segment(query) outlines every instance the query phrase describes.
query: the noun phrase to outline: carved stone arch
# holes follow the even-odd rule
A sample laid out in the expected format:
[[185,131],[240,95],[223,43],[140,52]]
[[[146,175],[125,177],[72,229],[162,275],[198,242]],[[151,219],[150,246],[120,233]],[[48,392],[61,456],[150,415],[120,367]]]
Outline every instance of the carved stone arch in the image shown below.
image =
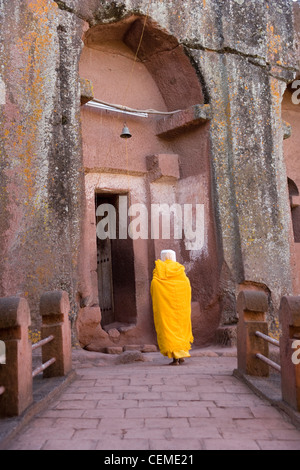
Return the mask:
[[[155,341],[149,288],[155,260],[163,248],[175,249],[178,261],[185,265],[192,287],[193,294],[192,315],[196,344],[207,344],[213,340],[221,318],[221,303],[219,293],[219,284],[220,273],[211,186],[210,111],[208,95],[203,89],[203,78],[177,38],[167,32],[149,17],[135,14],[123,16],[120,20],[92,25],[83,36],[84,47],[80,67],[80,77],[91,80],[94,94],[87,97],[138,109],[155,109],[164,112],[180,111],[171,115],[160,115],[144,121],[135,117],[126,117],[132,136],[129,142],[127,157],[120,134],[123,124],[122,117],[113,117],[99,112],[98,116],[86,107],[82,111],[83,139],[83,157],[86,175],[86,193],[90,195],[94,192],[98,195],[109,194],[116,198],[121,194],[127,194],[129,203],[142,203],[146,205],[150,214],[152,204],[158,203],[195,205],[204,206],[203,229],[203,245],[192,253],[185,240],[152,240],[132,240],[132,247],[122,248],[128,259],[134,257],[133,275],[118,272],[118,276],[112,275],[116,308],[122,294],[123,306],[112,324],[102,326],[107,331],[114,323],[120,334],[112,338],[94,338],[90,343],[99,342],[103,345],[110,345],[109,341],[122,346],[128,341],[134,341],[136,336],[143,342]],[[85,259],[91,258],[90,265],[85,262],[85,273],[80,273],[85,291],[80,293],[80,297],[86,300],[83,308],[87,309],[92,302],[94,309],[99,307],[94,280],[88,278],[90,273],[94,276],[96,256],[91,251],[93,217],[91,209],[93,202],[91,196],[83,229],[85,247],[81,250]],[[126,300],[126,293],[116,285],[116,278],[128,281],[131,302]],[[131,314],[124,314],[126,302],[131,305]],[[100,77],[105,67],[107,75],[105,79]],[[86,329],[83,323],[80,330]]]
[[200,104],[208,101],[207,92],[202,90],[202,84],[204,84],[204,80],[194,61],[188,57],[183,46],[179,44],[178,40],[173,36],[161,28],[150,17],[131,15],[120,21],[112,23],[99,24],[89,29],[85,34],[83,39],[86,47],[95,47],[102,43],[107,43],[113,41],[122,41],[136,56],[138,60],[144,63],[156,82],[169,110],[185,109],[196,104]]

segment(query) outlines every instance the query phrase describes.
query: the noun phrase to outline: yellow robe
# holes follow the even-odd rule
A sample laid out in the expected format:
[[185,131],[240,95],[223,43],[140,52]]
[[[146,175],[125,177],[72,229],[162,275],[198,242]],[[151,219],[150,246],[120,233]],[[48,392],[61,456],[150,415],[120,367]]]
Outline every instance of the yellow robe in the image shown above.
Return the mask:
[[165,262],[158,260],[155,267],[151,284],[151,292],[155,327],[157,335],[158,345],[162,355],[177,359],[186,357],[190,357],[189,351],[194,340],[192,332],[191,317],[191,288],[189,280],[185,273],[185,268],[177,262],[166,260]]

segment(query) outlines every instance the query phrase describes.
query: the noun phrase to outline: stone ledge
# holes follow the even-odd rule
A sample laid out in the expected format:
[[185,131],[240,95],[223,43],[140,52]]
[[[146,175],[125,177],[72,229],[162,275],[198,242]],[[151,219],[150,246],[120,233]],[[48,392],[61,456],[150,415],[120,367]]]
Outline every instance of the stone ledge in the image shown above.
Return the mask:
[[33,403],[19,416],[8,418],[2,418],[0,421],[0,450],[5,450],[11,441],[31,420],[33,418],[47,407],[50,401],[51,401],[62,393],[77,377],[76,371],[72,369],[69,374],[63,377],[56,377],[44,379],[41,374],[33,380]]
[[242,373],[237,369],[233,370],[233,375],[248,386],[250,390],[254,392],[258,396],[266,400],[273,406],[286,415],[290,420],[293,425],[298,429],[300,429],[300,413],[296,411],[286,403],[282,399],[281,385],[281,381],[280,374],[271,374],[269,378],[256,377],[247,375]]
[[206,104],[197,104],[187,109],[178,112],[170,116],[162,118],[157,122],[157,126],[156,135],[160,137],[173,137],[185,130],[193,128],[199,126],[204,123],[211,119],[211,109],[210,105]]
[[108,354],[117,355],[122,354],[125,352],[134,351],[138,351],[142,353],[149,353],[158,352],[158,349],[156,345],[152,345],[148,344],[146,345],[133,345],[115,346],[111,346],[107,347],[104,349],[104,353]]
[[114,322],[110,324],[103,326],[103,330],[106,332],[108,332],[110,330],[115,329],[119,331],[121,333],[125,333],[135,328],[137,324],[131,323]]
[[165,181],[175,181],[180,178],[179,161],[179,156],[176,154],[157,154],[159,155],[146,156],[146,163],[150,182],[154,182],[159,180],[164,182]]

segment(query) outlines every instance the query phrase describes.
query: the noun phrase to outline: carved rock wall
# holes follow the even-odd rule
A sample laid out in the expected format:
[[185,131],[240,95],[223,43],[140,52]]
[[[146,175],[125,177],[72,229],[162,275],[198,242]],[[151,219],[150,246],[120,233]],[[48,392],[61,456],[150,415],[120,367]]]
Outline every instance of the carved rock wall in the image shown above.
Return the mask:
[[44,290],[63,289],[69,291],[74,319],[77,311],[78,258],[81,235],[80,221],[84,212],[84,195],[80,115],[80,93],[78,65],[81,52],[83,31],[98,24],[116,22],[130,15],[146,15],[182,46],[195,68],[204,91],[205,101],[211,105],[212,197],[218,241],[218,256],[223,267],[221,271],[219,301],[223,303],[223,324],[235,321],[235,295],[245,283],[270,292],[269,314],[271,321],[275,319],[281,296],[293,292],[293,275],[291,267],[291,221],[287,190],[287,178],[282,147],[281,99],[287,83],[293,80],[298,66],[293,25],[293,4],[288,1],[255,0],[251,2],[240,0],[154,1],[138,0],[115,1],[95,0],[27,0],[23,2],[12,0],[0,2],[0,63],[0,153],[0,296],[21,294],[29,298],[34,321],[38,322],[38,298]]

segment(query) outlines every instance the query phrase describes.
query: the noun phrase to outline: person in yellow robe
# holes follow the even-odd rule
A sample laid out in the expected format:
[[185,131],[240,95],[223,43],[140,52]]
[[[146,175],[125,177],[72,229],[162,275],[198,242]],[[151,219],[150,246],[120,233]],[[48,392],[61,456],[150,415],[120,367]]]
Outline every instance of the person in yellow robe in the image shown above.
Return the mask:
[[191,287],[189,279],[186,275],[184,266],[176,261],[176,253],[172,250],[165,250],[161,252],[161,258],[155,262],[155,267],[151,284],[151,294],[153,307],[154,323],[157,335],[158,344],[161,354],[174,359],[169,365],[178,365],[183,363],[185,358],[190,357],[191,344],[194,340],[192,332],[191,317]]

